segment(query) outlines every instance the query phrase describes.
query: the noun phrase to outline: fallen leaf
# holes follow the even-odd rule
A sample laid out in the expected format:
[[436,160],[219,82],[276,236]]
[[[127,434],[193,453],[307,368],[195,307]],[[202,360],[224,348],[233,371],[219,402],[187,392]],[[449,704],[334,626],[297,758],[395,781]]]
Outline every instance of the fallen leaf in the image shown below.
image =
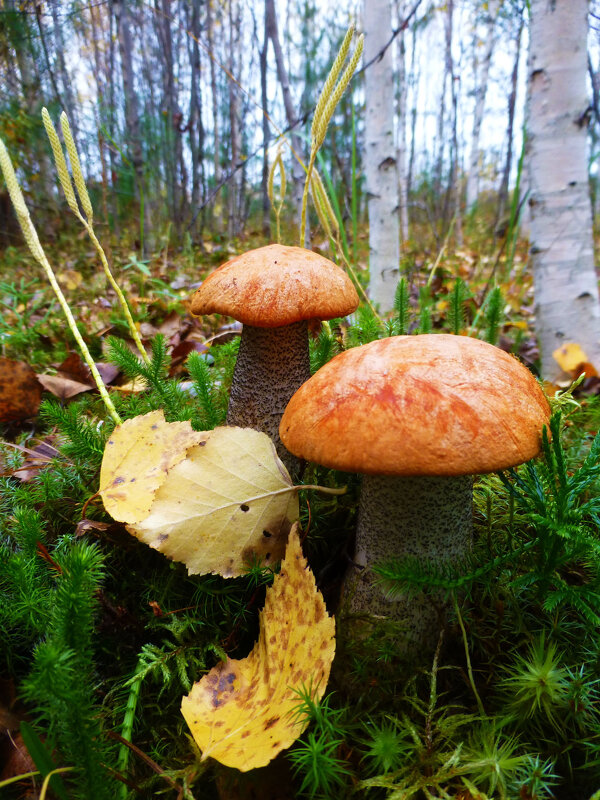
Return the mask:
[[75,270],[68,269],[58,273],[57,278],[58,282],[68,291],[73,291],[81,285],[83,281],[83,277],[81,273]]
[[112,364],[101,362],[96,362],[96,366],[105,385],[111,384],[120,373],[119,368]]
[[290,527],[299,515],[298,497],[287,471],[278,457],[271,439],[266,434],[247,428],[223,427],[205,432],[194,432],[189,422],[166,423],[160,410],[127,421],[115,429],[105,448],[100,477],[100,493],[107,511],[114,519],[128,524],[126,529],[140,540],[172,559],[184,563],[190,574],[214,573],[232,577],[245,574],[249,563],[257,559],[268,565],[281,560]]
[[585,361],[587,362],[582,362],[577,365],[574,371],[573,377],[574,379],[578,378],[581,374],[585,373],[586,378],[598,377],[598,373],[596,369],[592,363]]
[[25,458],[20,467],[14,470],[11,474],[14,477],[25,483],[38,476],[41,470],[48,467],[59,454],[58,449],[53,445],[57,440],[56,435],[50,435],[31,448],[11,444],[10,446],[24,454]]
[[204,759],[210,756],[225,765],[245,771],[265,766],[282,750],[290,746],[307,727],[308,721],[293,715],[299,701],[297,690],[310,688],[315,702],[321,699],[325,690],[335,650],[335,623],[326,611],[325,604],[301,550],[296,523],[290,533],[285,558],[272,586],[267,590],[264,609],[260,612],[260,636],[251,653],[244,660],[228,659],[215,667],[194,686],[189,694],[183,698],[181,710]]
[[94,388],[95,385],[89,368],[76,351],[71,351],[65,359],[57,368],[57,373],[62,376],[81,383],[88,384]]
[[100,475],[100,492],[106,511],[116,520],[129,523],[141,522],[148,515],[157,489],[166,481],[168,471],[186,456],[188,448],[202,440],[204,434],[193,431],[189,422],[166,423],[162,409],[126,421],[121,425],[115,428],[105,448]]
[[578,343],[570,342],[572,343],[566,343],[552,353],[553,357],[560,367],[563,372],[570,373],[576,370],[579,365],[588,361],[588,357]]
[[58,375],[51,375],[41,374],[37,376],[40,383],[44,388],[63,401],[84,392],[90,391],[95,388],[95,384],[82,383],[78,381]]
[[38,413],[42,394],[42,388],[33,369],[27,363],[0,357],[0,423],[20,421],[34,416]]
[[148,384],[143,378],[140,377],[121,385],[113,385],[111,388],[124,394],[134,394],[143,392],[148,390]]
[[190,574],[216,573],[228,578],[245,574],[249,563],[257,559],[266,565],[278,562],[283,555],[290,527],[299,517],[298,497],[288,474],[277,455],[272,441],[266,434],[248,428],[220,427],[202,434],[200,443],[189,449],[185,458],[169,469],[167,478],[157,491],[150,512],[144,519],[128,525],[128,530],[139,539],[174,560],[184,562]]

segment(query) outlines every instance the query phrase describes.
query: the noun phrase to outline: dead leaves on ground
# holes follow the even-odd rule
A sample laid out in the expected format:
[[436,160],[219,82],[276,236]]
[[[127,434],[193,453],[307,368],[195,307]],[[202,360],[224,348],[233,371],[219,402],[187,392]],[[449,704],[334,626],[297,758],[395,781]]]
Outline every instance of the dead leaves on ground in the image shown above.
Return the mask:
[[299,512],[297,493],[268,436],[252,429],[225,427],[203,432],[194,432],[188,422],[166,423],[162,411],[155,411],[128,421],[116,428],[106,446],[100,477],[100,492],[106,509],[114,519],[127,523],[127,529],[140,540],[172,559],[184,563],[190,574],[214,573],[229,577],[243,575],[254,560],[268,565],[278,562],[283,554],[288,533]]
[[204,758],[211,757],[228,766],[244,771],[265,766],[282,750],[290,746],[305,730],[308,721],[293,714],[299,702],[298,690],[310,690],[315,703],[321,699],[326,687],[335,650],[335,623],[326,611],[324,602],[302,552],[296,523],[292,529],[280,572],[267,592],[264,607],[259,616],[260,628],[259,638],[252,652],[243,660],[230,659],[217,665],[193,687],[189,695],[183,698],[181,711]]
[[0,423],[16,422],[33,417],[38,413],[42,394],[42,388],[33,369],[27,363],[0,357]]

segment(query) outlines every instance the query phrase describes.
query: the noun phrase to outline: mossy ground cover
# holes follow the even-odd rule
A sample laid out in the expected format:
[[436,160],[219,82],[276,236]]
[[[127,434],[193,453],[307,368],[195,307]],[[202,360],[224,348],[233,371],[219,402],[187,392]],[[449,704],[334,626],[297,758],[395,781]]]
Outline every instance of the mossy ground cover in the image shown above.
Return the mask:
[[[376,619],[360,639],[345,635],[345,615],[338,613],[339,643],[328,691],[320,707],[300,695],[297,710],[312,721],[303,737],[270,767],[243,775],[200,757],[180,713],[181,698],[219,659],[246,656],[256,639],[258,614],[274,572],[254,563],[240,579],[188,575],[184,567],[145,547],[107,516],[97,496],[102,450],[113,425],[95,391],[63,399],[46,393],[39,416],[3,426],[0,498],[0,709],[7,733],[1,739],[5,780],[33,770],[42,774],[2,787],[7,797],[39,796],[45,774],[57,767],[68,770],[51,779],[48,796],[80,798],[165,796],[199,798],[260,797],[471,798],[589,798],[600,788],[600,718],[598,710],[600,591],[598,444],[600,405],[588,381],[554,419],[552,433],[541,459],[508,475],[483,477],[476,482],[474,548],[467,562],[440,570],[414,563],[389,565],[383,575],[389,587],[428,587],[436,597],[443,591],[449,611],[433,656],[408,658],[395,647],[394,623]],[[122,419],[162,407],[168,420],[189,419],[198,430],[223,422],[238,339],[230,319],[191,319],[186,303],[198,281],[233,251],[264,243],[258,240],[177,250],[168,243],[151,259],[134,258],[128,248],[112,250],[118,278],[152,358],[147,368],[132,353],[112,295],[94,269],[92,256],[61,245],[50,254],[95,359],[118,366],[111,394]],[[315,333],[310,346],[313,371],[343,348],[392,334],[428,330],[477,335],[514,352],[535,372],[536,352],[531,319],[531,287],[521,242],[511,265],[483,248],[475,226],[469,246],[442,256],[408,244],[405,255],[405,279],[395,312],[382,322],[365,305],[349,320],[335,321]],[[30,363],[38,373],[52,373],[73,347],[51,295],[21,250],[5,252],[0,285],[3,355]],[[304,549],[330,610],[336,610],[341,580],[351,555],[360,478],[309,465],[304,481],[349,488],[342,497],[314,496],[301,507]],[[148,387],[139,393],[117,389],[143,373]],[[359,249],[358,274],[364,281],[365,241]]]

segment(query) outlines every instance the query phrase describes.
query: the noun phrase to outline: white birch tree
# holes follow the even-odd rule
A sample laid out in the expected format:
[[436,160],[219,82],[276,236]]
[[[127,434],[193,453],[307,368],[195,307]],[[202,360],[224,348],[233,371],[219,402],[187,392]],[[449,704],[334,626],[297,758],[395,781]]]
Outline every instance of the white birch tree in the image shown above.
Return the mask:
[[380,58],[376,58],[389,42],[392,30],[390,0],[364,0],[364,31],[365,35],[364,60],[368,66],[365,72],[366,113],[365,118],[365,155],[364,159],[369,227],[370,275],[369,292],[371,300],[383,312],[389,311],[393,306],[395,290],[398,281],[400,249],[399,236],[399,204],[397,156],[394,140],[394,87],[392,61],[392,48],[388,47]]
[[485,34],[481,43],[482,51],[481,60],[477,56],[479,42],[476,41],[475,72],[476,85],[474,92],[474,104],[470,154],[466,188],[466,207],[469,212],[477,200],[479,188],[479,177],[482,155],[480,144],[480,137],[488,85],[489,74],[495,42],[495,29],[498,12],[502,4],[502,0],[489,0],[485,5],[486,18],[485,23]]
[[579,343],[591,362],[600,368],[600,308],[594,260],[591,206],[589,194],[587,160],[587,119],[588,99],[586,95],[588,0],[531,0],[529,83],[528,144],[531,222],[531,261],[534,277],[536,328],[541,351],[542,376],[554,381],[561,372],[552,355],[556,349],[569,342]]

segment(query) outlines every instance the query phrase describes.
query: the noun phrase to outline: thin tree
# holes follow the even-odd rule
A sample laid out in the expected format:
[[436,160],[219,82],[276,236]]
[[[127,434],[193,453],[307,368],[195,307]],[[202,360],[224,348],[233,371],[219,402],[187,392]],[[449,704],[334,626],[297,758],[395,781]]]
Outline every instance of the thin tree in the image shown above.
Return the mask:
[[522,46],[522,37],[525,21],[524,8],[520,6],[516,8],[517,20],[514,59],[510,82],[510,89],[507,106],[508,113],[506,139],[506,152],[498,200],[495,230],[501,225],[506,211],[508,200],[510,175],[512,166],[513,154],[514,126],[521,52]]
[[[293,126],[291,137],[292,148],[298,156],[302,156],[303,148],[302,142],[297,130],[298,114],[292,98],[289,76],[286,67],[279,37],[277,19],[274,0],[265,0],[265,12],[267,19],[267,26],[275,57],[278,80],[281,88],[286,118],[288,126]],[[292,198],[294,206],[296,219],[299,226],[301,215],[305,173],[297,158],[292,159]]]
[[[121,0],[113,0],[112,7],[116,22],[122,77],[126,132],[126,140],[129,146],[128,151],[128,158],[133,168],[136,199],[140,205],[144,202],[144,181],[142,140],[137,95],[135,85],[133,62],[133,44],[130,27],[130,21],[128,3]],[[141,241],[140,245],[143,251],[145,242]]]
[[496,38],[495,32],[498,13],[502,4],[502,0],[488,0],[483,4],[484,14],[484,36],[481,44],[483,51],[481,59],[477,58],[480,44],[477,34],[477,23],[475,23],[474,70],[475,81],[473,119],[470,152],[466,188],[466,206],[467,212],[471,211],[477,200],[479,189],[479,176],[483,154],[480,145],[480,136],[484,113],[490,69]]

